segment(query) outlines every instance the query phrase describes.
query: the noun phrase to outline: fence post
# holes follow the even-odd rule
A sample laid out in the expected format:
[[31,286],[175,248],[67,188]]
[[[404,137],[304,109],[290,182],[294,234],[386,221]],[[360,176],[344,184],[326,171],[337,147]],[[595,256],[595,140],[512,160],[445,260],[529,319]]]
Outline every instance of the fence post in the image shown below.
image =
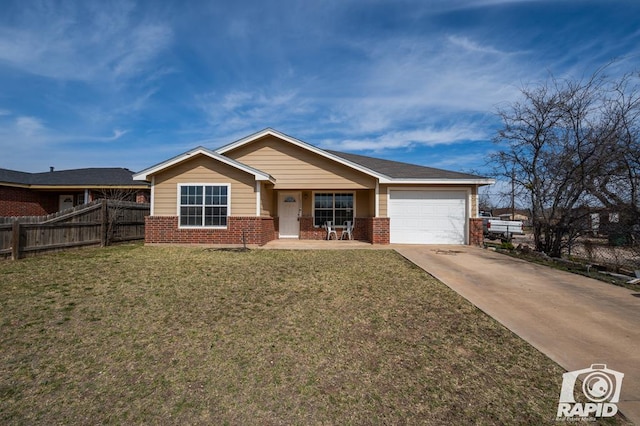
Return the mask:
[[18,260],[20,257],[20,244],[21,240],[20,235],[20,223],[17,219],[13,221],[12,232],[12,260]]
[[108,239],[107,235],[108,229],[108,207],[106,199],[102,199],[101,202],[101,247],[104,247],[108,245]]

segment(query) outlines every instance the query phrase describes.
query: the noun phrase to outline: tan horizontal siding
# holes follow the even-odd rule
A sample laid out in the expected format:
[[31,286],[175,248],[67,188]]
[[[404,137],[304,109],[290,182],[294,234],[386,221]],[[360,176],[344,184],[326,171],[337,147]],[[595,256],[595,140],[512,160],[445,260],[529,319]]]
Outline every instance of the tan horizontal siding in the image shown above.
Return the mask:
[[226,153],[227,156],[264,172],[268,173],[276,179],[275,189],[304,189],[317,190],[329,188],[338,190],[343,189],[354,189],[371,188],[375,186],[375,178],[332,160],[324,158],[312,152],[276,138],[269,136]]
[[470,213],[470,217],[474,218],[478,217],[478,188],[479,187],[475,186],[471,188],[471,198]]
[[154,199],[154,216],[174,216],[178,214],[178,184],[193,183],[230,184],[231,204],[231,216],[256,216],[255,178],[247,173],[207,157],[201,155],[177,165],[162,172],[155,176]]
[[361,190],[356,192],[355,198],[356,204],[356,213],[357,217],[373,217],[375,210],[372,210],[373,204],[371,201],[371,198],[376,196],[373,190]]
[[275,216],[274,205],[274,196],[275,196],[273,184],[263,182],[261,189],[261,216]]
[[379,217],[388,217],[388,191],[389,185],[380,184],[379,189],[379,201],[380,205],[379,210]]

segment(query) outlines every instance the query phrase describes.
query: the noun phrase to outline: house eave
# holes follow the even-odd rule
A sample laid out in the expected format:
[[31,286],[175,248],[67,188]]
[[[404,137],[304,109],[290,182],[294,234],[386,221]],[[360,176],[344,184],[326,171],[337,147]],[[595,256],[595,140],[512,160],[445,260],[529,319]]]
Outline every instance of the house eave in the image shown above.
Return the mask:
[[135,184],[131,185],[113,184],[92,184],[88,185],[78,184],[50,184],[52,185],[44,184],[23,184],[7,182],[0,182],[0,186],[20,188],[35,190],[48,190],[52,191],[59,190],[73,190],[96,189],[126,189],[124,190],[133,189],[149,189],[149,184]]
[[257,181],[268,181],[275,184],[275,179],[269,174],[256,169],[213,151],[203,147],[199,147],[175,157],[171,159],[139,172],[133,175],[133,180],[149,181],[151,176],[190,159],[198,155],[203,155],[235,168],[243,171],[254,176]]
[[25,184],[12,182],[0,182],[0,186],[12,187],[19,188],[29,188],[30,186],[29,184]]
[[137,185],[108,185],[110,184],[100,185],[93,184],[91,185],[32,185],[28,186],[29,189],[40,190],[67,190],[102,189],[120,189],[124,190],[141,189],[149,189],[149,185],[145,185],[141,184]]
[[428,184],[433,185],[476,185],[481,186],[495,184],[495,179],[486,178],[474,179],[440,179],[436,178],[432,179],[413,179],[391,178],[380,179],[379,184],[398,184],[409,185],[407,184],[422,185]]

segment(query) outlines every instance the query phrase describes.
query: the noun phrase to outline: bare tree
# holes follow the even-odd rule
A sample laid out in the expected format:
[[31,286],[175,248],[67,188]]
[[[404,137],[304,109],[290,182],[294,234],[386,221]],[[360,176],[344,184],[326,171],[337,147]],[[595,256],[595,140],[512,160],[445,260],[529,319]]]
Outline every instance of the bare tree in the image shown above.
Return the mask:
[[133,189],[117,188],[108,188],[98,191],[98,198],[108,200],[108,207],[106,212],[107,216],[107,223],[106,236],[105,240],[107,245],[112,241],[117,234],[118,223],[122,220],[122,216],[124,211],[124,205],[128,202],[135,202],[138,191]]
[[[610,81],[600,69],[588,79],[574,80],[561,80],[551,76],[545,83],[521,89],[522,99],[497,112],[504,123],[495,140],[502,148],[490,157],[496,174],[514,182],[514,186],[526,194],[529,202],[536,250],[559,257],[563,248],[587,228],[589,208],[598,205],[637,205],[638,93],[637,85],[630,84],[632,74],[617,81]],[[627,193],[629,188],[637,201],[616,198],[617,194]]]
[[609,155],[604,157],[605,161],[600,162],[600,169],[588,181],[588,191],[594,197],[606,208],[619,214],[620,219],[614,229],[610,227],[610,231],[622,236],[627,243],[635,243],[640,246],[640,194],[640,82],[637,74],[627,74],[614,84],[612,91],[617,95],[609,100],[603,110],[603,119],[612,130],[603,138],[602,145]]

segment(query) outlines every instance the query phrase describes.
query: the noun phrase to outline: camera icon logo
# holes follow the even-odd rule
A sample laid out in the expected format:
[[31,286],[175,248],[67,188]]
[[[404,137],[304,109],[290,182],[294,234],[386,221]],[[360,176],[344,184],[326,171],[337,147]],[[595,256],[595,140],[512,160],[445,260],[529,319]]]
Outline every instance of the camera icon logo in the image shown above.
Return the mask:
[[[607,368],[606,364],[592,364],[590,368],[563,373],[563,380],[558,407],[557,417],[610,417],[615,415],[618,411],[616,403],[619,401],[624,374]],[[582,393],[590,402],[586,403],[576,403],[576,383],[579,378],[582,383],[580,389]]]

